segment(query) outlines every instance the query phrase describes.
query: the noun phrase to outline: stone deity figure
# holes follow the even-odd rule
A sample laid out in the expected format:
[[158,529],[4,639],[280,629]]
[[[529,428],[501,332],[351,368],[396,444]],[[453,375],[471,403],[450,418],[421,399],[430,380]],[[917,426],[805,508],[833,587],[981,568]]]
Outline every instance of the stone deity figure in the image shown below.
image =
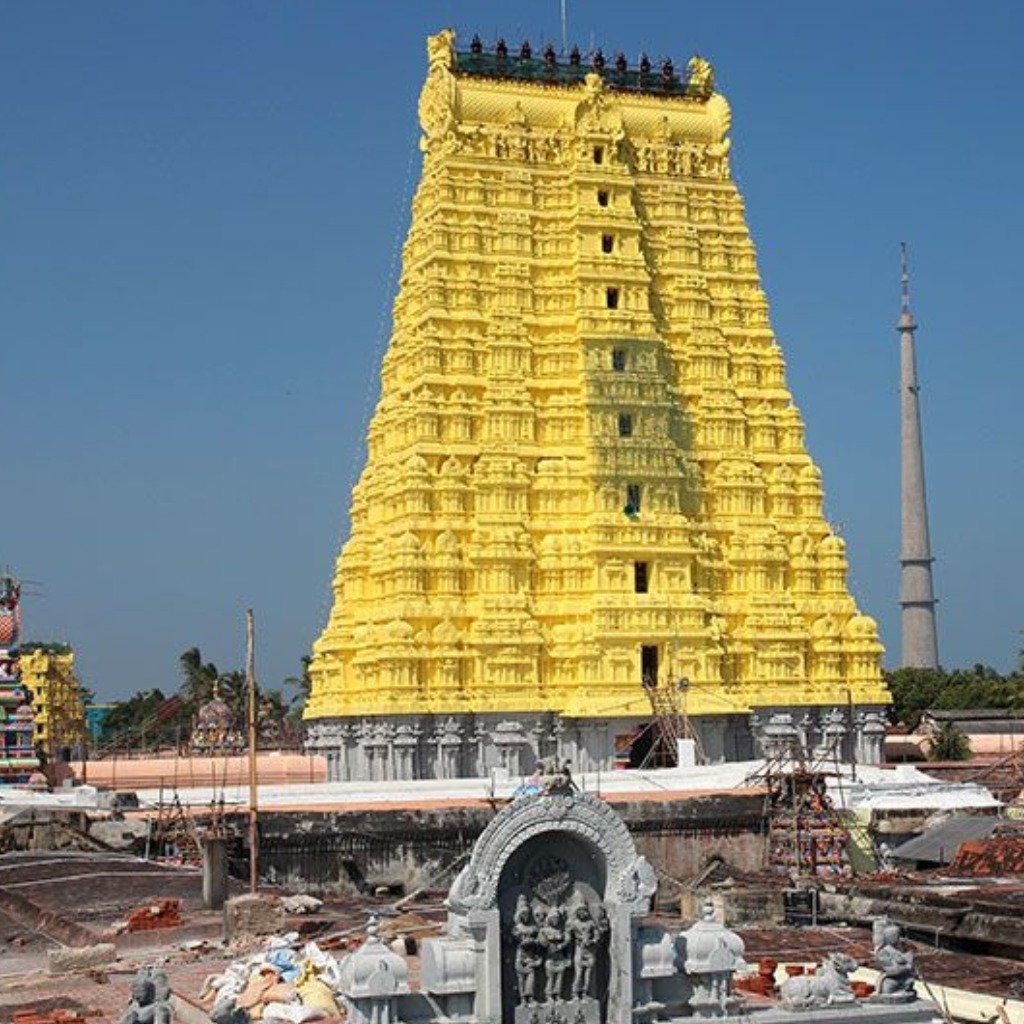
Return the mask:
[[908,1001],[916,997],[915,981],[916,973],[915,959],[913,953],[903,948],[900,927],[890,921],[882,921],[876,929],[874,956],[874,962],[881,974],[878,989],[879,996],[894,997]]
[[538,930],[533,913],[525,896],[520,894],[513,919],[512,933],[516,944],[515,961],[520,1003],[529,1004],[536,1001],[537,973],[543,962],[542,948],[538,941]]
[[601,936],[601,932],[586,903],[582,903],[577,906],[569,923],[569,929],[574,940],[574,958],[573,995],[578,999],[590,994],[593,971],[596,961],[596,953]]
[[169,980],[165,971],[161,969],[151,970],[151,979],[153,983],[155,1012],[153,1020],[155,1024],[171,1024],[173,1015],[170,999],[171,991]]
[[121,1019],[120,1024],[170,1024],[172,1017],[170,1002],[170,989],[165,972],[144,968],[137,972],[131,986],[131,999],[127,1010]]
[[548,795],[563,794],[570,794],[575,788],[571,773],[571,766],[568,760],[562,761],[555,755],[542,760],[538,765],[537,771],[542,792]]
[[548,1001],[559,1001],[563,1000],[564,984],[564,976],[571,963],[571,937],[565,928],[563,912],[559,907],[553,907],[547,911],[543,925],[539,931],[539,941],[545,952],[545,959],[544,963],[546,976],[545,994]]

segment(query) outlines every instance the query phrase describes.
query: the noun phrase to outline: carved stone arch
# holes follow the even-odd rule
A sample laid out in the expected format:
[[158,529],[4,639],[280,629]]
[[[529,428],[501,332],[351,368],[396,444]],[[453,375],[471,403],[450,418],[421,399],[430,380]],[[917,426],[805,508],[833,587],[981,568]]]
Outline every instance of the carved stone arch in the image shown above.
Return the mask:
[[647,913],[656,885],[653,870],[645,859],[639,855],[631,835],[622,820],[609,805],[589,794],[569,794],[540,794],[519,798],[497,815],[479,837],[470,861],[457,878],[449,894],[449,905],[455,913],[495,909],[498,903],[500,878],[507,863],[520,848],[536,837],[548,832],[566,834],[587,846],[604,865],[605,891],[600,895],[607,902],[627,906],[633,916]]

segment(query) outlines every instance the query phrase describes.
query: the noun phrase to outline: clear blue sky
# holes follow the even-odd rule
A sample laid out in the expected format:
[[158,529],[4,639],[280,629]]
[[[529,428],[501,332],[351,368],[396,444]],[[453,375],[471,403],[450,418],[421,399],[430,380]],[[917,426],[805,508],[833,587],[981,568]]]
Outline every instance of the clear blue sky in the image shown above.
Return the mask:
[[[415,114],[427,34],[449,24],[468,35],[559,40],[559,2],[279,2],[8,0],[0,4],[0,300],[5,460],[0,562],[45,585],[24,609],[28,636],[72,642],[85,680],[108,699],[145,687],[176,688],[178,654],[193,644],[225,669],[242,663],[244,608],[257,609],[260,678],[271,686],[294,671],[327,617],[330,579],[360,461],[394,283],[392,260],[418,167]],[[696,50],[713,60],[734,112],[734,170],[745,197],[774,321],[812,452],[823,468],[829,514],[849,542],[852,588],[897,656],[898,446],[898,241],[911,242],[942,656],[947,667],[982,661],[1008,668],[1021,641],[1022,370],[1021,299],[1024,5],[999,2],[630,3],[569,0],[570,40],[684,61]]]

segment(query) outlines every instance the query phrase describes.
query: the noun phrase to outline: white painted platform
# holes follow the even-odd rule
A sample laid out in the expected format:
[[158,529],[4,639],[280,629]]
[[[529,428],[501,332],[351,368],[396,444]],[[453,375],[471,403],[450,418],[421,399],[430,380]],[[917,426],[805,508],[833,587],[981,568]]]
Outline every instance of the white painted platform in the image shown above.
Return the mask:
[[[327,782],[259,786],[260,808],[308,807],[321,809],[355,807],[362,805],[423,805],[509,799],[525,779],[494,778],[482,779]],[[980,785],[942,782],[909,765],[886,768],[857,766],[855,782],[851,766],[842,766],[842,778],[830,780],[830,789],[838,806],[854,810],[865,808],[884,810],[909,809],[996,809],[1001,805]],[[654,770],[626,770],[584,774],[574,778],[582,790],[610,797],[667,798],[671,796],[737,790],[754,785],[764,764],[761,760]],[[223,798],[226,805],[248,805],[248,786],[230,785],[223,787],[178,788],[178,796],[184,805],[199,808]],[[160,798],[159,790],[139,790],[138,797],[143,806],[156,804]],[[170,795],[165,788],[164,801]]]

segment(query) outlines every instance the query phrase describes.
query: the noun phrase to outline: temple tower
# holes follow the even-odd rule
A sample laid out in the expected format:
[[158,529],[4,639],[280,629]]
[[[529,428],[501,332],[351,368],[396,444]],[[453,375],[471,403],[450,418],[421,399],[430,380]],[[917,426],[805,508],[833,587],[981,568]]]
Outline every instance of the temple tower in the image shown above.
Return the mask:
[[914,336],[917,326],[910,308],[908,263],[906,242],[901,244],[901,312],[898,325],[901,353],[901,572],[902,666],[912,668],[939,668],[937,638],[929,530]]
[[802,420],[787,388],[740,196],[729,172],[730,112],[707,61],[695,56],[682,77],[671,65],[556,56],[473,44],[458,52],[451,31],[428,41],[429,70],[419,105],[424,157],[365,467],[352,495],[351,532],[337,563],[332,614],[313,651],[309,746],[327,754],[331,778],[449,776],[532,769],[537,756],[558,754],[581,768],[637,761],[651,716],[651,688],[676,691],[709,759],[751,756],[763,727],[797,730],[811,746],[823,736],[841,736],[846,750],[877,733],[884,690],[876,625],[860,613],[847,589],[845,546],[823,517],[820,473],[805,449]]

